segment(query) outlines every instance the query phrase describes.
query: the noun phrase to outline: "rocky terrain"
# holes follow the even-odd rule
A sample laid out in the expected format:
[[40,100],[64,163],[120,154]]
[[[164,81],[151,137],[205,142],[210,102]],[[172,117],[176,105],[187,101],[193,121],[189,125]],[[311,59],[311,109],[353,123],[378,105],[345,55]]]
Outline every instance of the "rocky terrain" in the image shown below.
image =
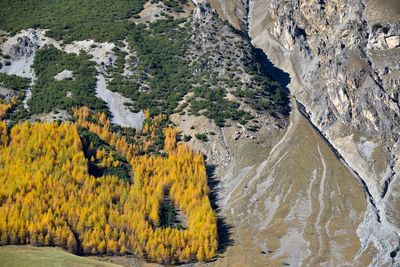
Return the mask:
[[399,228],[398,204],[399,170],[399,80],[399,21],[400,15],[398,2],[394,1],[216,1],[212,1],[219,12],[236,26],[249,33],[255,46],[262,48],[273,63],[291,75],[290,92],[304,107],[304,113],[325,137],[352,170],[354,175],[361,183],[366,193],[366,199],[369,207],[363,222],[359,226],[357,232],[363,248],[374,246],[377,251],[372,261],[373,265],[396,264],[398,260]]
[[[143,112],[133,113],[125,104],[131,101],[117,92],[113,92],[107,89],[105,77],[106,73],[106,67],[114,64],[116,57],[113,51],[115,45],[110,43],[97,43],[93,41],[80,41],[69,44],[64,44],[53,39],[45,36],[45,30],[41,30],[29,29],[9,38],[3,43],[0,46],[2,53],[10,56],[9,60],[2,59],[4,62],[9,61],[10,65],[5,64],[0,70],[1,73],[12,74],[32,79],[32,86],[35,80],[35,75],[32,66],[34,59],[36,50],[51,45],[68,53],[73,53],[78,54],[83,50],[94,58],[91,59],[96,63],[96,67],[99,72],[97,79],[97,86],[96,90],[98,97],[106,102],[113,116],[113,122],[122,126],[140,129],[144,120],[144,116]],[[53,79],[60,81],[69,78],[73,79],[73,72],[70,70],[64,70],[56,75]],[[59,111],[58,114],[65,114],[62,116],[51,116],[54,120],[68,117],[65,111]],[[49,114],[43,114],[39,116],[35,114],[34,119],[40,119],[47,120]],[[30,108],[27,104],[31,94],[29,90],[24,101],[25,107]]]

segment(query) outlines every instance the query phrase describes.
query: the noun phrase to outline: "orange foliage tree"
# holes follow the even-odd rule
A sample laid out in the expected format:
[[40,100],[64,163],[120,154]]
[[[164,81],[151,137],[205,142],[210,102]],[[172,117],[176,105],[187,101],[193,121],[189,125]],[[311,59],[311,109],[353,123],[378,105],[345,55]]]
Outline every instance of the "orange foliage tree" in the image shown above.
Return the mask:
[[[140,153],[154,141],[156,125],[163,117],[156,117],[151,124],[146,124],[147,138],[133,144],[124,137],[111,131],[109,119],[101,114],[92,114],[86,107],[75,111],[76,123],[22,123],[14,126],[8,135],[5,122],[0,122],[0,209],[0,244],[23,244],[60,246],[74,253],[120,255],[131,253],[160,262],[172,262],[192,260],[207,260],[215,256],[218,244],[216,216],[211,206],[208,196],[207,178],[203,156],[190,150],[187,146],[176,142],[178,131],[172,128],[165,129],[165,151],[168,155],[164,157]],[[85,157],[77,127],[83,127],[96,134],[119,154],[125,157],[129,162],[133,171],[132,181],[126,181],[110,175],[96,178],[88,173],[88,161]],[[188,220],[188,229],[180,229],[172,227],[160,227],[160,208],[165,192],[169,192],[170,200],[181,210]],[[101,150],[95,156],[105,165],[120,164]],[[90,116],[96,120],[87,120]]]

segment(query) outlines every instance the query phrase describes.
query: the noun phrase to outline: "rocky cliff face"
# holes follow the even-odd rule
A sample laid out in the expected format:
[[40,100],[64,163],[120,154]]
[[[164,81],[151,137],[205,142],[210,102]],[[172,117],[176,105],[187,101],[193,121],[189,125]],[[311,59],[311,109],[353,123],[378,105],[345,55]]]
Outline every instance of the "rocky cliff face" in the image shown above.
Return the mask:
[[[274,64],[291,74],[290,92],[301,104],[310,120],[327,139],[344,159],[364,188],[370,211],[357,231],[364,248],[373,243],[377,250],[373,263],[377,265],[399,261],[398,255],[400,216],[399,210],[400,166],[400,156],[399,133],[400,126],[399,91],[400,34],[399,27],[400,13],[398,1],[363,1],[359,0],[353,1],[340,0],[330,1],[305,1],[254,0],[247,2],[247,6],[241,7],[238,0],[234,7],[220,14],[232,21],[229,17],[237,15],[237,8],[248,14],[248,24],[241,22],[242,30],[248,31],[255,45],[263,49]],[[230,1],[220,1],[221,6]]]

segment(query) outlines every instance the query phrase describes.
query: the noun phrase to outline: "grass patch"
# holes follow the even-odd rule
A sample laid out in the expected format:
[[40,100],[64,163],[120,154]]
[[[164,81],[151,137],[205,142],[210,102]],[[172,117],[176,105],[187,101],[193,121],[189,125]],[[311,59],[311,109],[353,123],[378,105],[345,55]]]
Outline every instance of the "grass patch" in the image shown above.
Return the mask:
[[111,263],[97,261],[93,259],[82,257],[77,256],[69,253],[63,250],[58,248],[44,247],[20,246],[4,246],[0,248],[0,266],[40,267],[45,266],[55,266],[60,267],[79,266],[83,266],[114,267],[119,266]]

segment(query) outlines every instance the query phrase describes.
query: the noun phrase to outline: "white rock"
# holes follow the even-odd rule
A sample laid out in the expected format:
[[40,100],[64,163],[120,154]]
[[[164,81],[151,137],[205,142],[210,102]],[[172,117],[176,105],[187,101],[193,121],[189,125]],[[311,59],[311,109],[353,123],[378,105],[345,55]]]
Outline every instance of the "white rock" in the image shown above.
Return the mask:
[[54,79],[58,81],[64,80],[69,78],[73,78],[73,72],[69,70],[64,69],[63,71],[54,76]]
[[142,129],[144,119],[144,115],[143,111],[136,113],[131,112],[129,108],[124,105],[124,103],[131,103],[130,99],[126,98],[119,93],[110,91],[107,87],[106,81],[103,75],[99,74],[97,77],[97,85],[96,92],[98,97],[106,102],[108,107],[113,115],[112,122],[121,126],[134,128],[138,130]]
[[389,49],[400,47],[400,36],[391,36],[386,38],[385,38]]

